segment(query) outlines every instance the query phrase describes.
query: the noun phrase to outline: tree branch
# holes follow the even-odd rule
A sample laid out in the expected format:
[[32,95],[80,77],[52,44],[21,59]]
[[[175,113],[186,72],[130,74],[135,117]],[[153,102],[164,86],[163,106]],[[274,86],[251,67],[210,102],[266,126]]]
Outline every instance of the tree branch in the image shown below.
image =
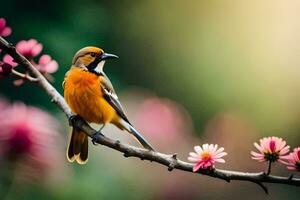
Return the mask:
[[[170,155],[158,152],[151,151],[122,143],[120,141],[111,139],[102,135],[98,135],[95,139],[95,142],[123,153],[124,157],[136,157],[142,160],[147,160],[165,165],[169,171],[177,169],[189,172],[193,172],[193,165],[184,161],[177,159],[177,154]],[[216,169],[212,170],[199,170],[197,173],[220,179],[229,182],[232,180],[246,181],[255,183],[262,187],[262,188],[267,194],[268,192],[267,188],[262,183],[271,183],[291,185],[300,187],[300,178],[294,178],[292,174],[290,177],[285,177],[270,175],[263,172],[253,173]],[[18,53],[13,45],[7,42],[4,38],[0,37],[0,48],[5,51],[13,57],[15,61],[22,65],[35,76],[37,80],[36,83],[52,98],[52,102],[56,103],[61,110],[67,115],[69,120],[72,116],[72,112],[62,96],[57,91],[46,79],[25,57]],[[89,137],[93,137],[97,131],[90,127],[87,122],[79,118],[73,118],[72,123],[73,126],[80,129],[86,133]]]
[[37,82],[38,80],[38,79],[33,77],[26,73],[22,73],[17,71],[13,69],[12,70],[12,74],[13,74],[23,79],[33,82]]

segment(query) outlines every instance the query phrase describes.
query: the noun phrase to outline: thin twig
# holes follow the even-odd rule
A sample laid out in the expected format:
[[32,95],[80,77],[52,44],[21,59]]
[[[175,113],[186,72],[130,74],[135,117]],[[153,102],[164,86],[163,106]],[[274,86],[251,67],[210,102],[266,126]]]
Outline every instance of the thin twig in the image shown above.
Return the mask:
[[269,195],[268,189],[262,182],[252,182],[255,183],[261,187],[267,195],[268,193]]
[[[120,141],[109,138],[99,134],[95,139],[96,143],[109,147],[123,153],[125,157],[136,157],[142,160],[147,160],[165,165],[169,171],[176,169],[189,172],[193,172],[193,165],[178,159],[176,154],[170,155],[158,152],[151,151],[122,143]],[[271,183],[300,186],[300,179],[292,176],[288,177],[284,177],[272,175],[268,175],[263,172],[253,173],[216,169],[210,170],[199,170],[197,173],[220,179],[229,182],[232,180],[246,181],[258,184],[267,194],[267,189],[262,183]],[[67,115],[68,119],[73,115],[69,107],[66,103],[64,99],[45,78],[26,58],[18,53],[13,45],[10,44],[0,36],[0,48],[2,49],[12,56],[16,62],[23,65],[38,79],[37,83],[43,88],[52,99],[51,101],[57,104],[60,109]],[[88,123],[79,118],[75,118],[72,123],[74,127],[82,130],[91,138],[97,131],[90,127]]]
[[33,82],[37,82],[39,79],[33,77],[28,74],[25,74],[17,71],[13,69],[12,70],[12,74],[13,74],[23,79]]

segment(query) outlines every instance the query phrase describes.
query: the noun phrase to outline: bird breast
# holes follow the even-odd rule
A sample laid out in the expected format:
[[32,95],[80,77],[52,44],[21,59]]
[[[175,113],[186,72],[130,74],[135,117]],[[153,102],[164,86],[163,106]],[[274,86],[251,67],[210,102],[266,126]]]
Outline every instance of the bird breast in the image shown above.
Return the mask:
[[64,92],[65,99],[73,112],[79,115],[89,122],[99,123],[103,123],[104,119],[103,118],[103,111],[105,111],[105,106],[106,106],[104,101],[103,94],[100,88],[100,77],[92,73],[78,69],[75,69],[70,71],[65,79]]

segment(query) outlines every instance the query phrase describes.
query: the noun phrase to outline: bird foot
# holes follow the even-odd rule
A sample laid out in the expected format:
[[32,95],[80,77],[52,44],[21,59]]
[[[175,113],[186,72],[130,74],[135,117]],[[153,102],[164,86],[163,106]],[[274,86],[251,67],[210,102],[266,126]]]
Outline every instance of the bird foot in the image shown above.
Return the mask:
[[69,117],[68,122],[69,120],[69,125],[72,126],[73,126],[76,121],[82,118],[78,115],[71,115],[73,116]]
[[99,131],[98,131],[92,135],[92,142],[94,146],[95,144],[95,146],[99,144],[97,142],[99,137],[103,137],[104,135]]

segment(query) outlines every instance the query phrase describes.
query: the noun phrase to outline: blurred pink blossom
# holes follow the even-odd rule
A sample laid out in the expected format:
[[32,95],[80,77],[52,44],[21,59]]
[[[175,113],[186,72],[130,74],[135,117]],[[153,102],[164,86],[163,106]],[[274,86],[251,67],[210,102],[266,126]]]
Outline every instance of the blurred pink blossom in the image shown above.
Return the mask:
[[25,80],[23,79],[16,79],[18,80],[14,80],[13,83],[15,86],[20,86],[25,83]]
[[135,123],[137,127],[143,134],[158,138],[160,140],[169,141],[183,134],[187,134],[190,123],[189,116],[185,111],[180,105],[168,99],[164,99],[157,97],[151,97],[143,101],[139,107],[136,113],[135,119]]
[[12,73],[12,68],[18,65],[14,62],[12,57],[8,55],[6,55],[3,57],[3,61],[0,61],[0,78],[4,78],[10,75],[11,71]]
[[33,39],[31,39],[27,41],[25,40],[23,40],[17,43],[16,48],[19,53],[28,58],[33,58],[40,54],[43,48],[42,44],[38,43],[37,40]]
[[53,73],[57,71],[58,67],[58,63],[54,60],[52,60],[52,58],[48,55],[42,55],[39,60],[38,65],[36,67],[40,72],[45,73]]
[[[50,81],[54,81],[54,78],[49,74],[56,72],[58,68],[58,63],[54,60],[48,55],[43,55],[39,58],[39,62],[37,64],[34,59],[34,58],[40,54],[43,48],[42,44],[38,43],[38,41],[34,39],[29,39],[31,40],[23,40],[18,42],[16,46],[17,51],[28,59],[31,63],[33,65]],[[0,62],[0,78],[4,78],[8,76],[12,72],[12,68],[17,66],[18,65],[10,55],[5,55],[2,62]],[[23,75],[21,79],[15,80],[14,83],[15,86],[19,86],[23,84],[25,82],[24,75]],[[27,70],[24,74],[29,74]],[[5,19],[4,22],[2,22],[3,23],[5,24]],[[1,48],[0,51],[1,53]]]
[[288,162],[284,162],[284,164],[286,164],[288,169],[291,170],[296,170],[300,171],[300,147],[298,147],[294,149],[293,152],[292,151],[289,155],[282,157]]
[[189,155],[188,160],[194,163],[193,172],[195,172],[199,170],[200,168],[203,169],[210,169],[214,168],[214,164],[217,162],[221,163],[225,163],[225,160],[221,158],[226,155],[228,154],[225,151],[224,153],[224,148],[222,147],[218,149],[218,145],[216,143],[215,145],[211,144],[203,144],[202,147],[198,146],[195,146],[194,148],[195,152],[190,152]]
[[13,67],[16,67],[18,65],[15,61],[14,63],[14,60],[10,55],[6,54],[3,58],[3,62]]
[[35,107],[29,107],[21,103],[15,103],[11,105],[1,99],[0,100],[0,105],[7,105],[0,111],[0,144],[1,148],[0,151],[1,167],[5,167],[4,163],[10,163],[14,165],[16,170],[16,174],[18,174],[25,179],[28,175],[30,178],[39,179],[46,173],[47,169],[54,166],[60,153],[57,150],[57,143],[59,142],[58,125],[54,118],[45,112]]
[[6,20],[4,18],[0,18],[0,36],[5,37],[6,37],[10,35],[12,31],[11,28],[6,25]]
[[5,99],[0,96],[0,109],[1,111],[5,109],[6,109],[9,104]]
[[273,137],[267,137],[260,139],[260,144],[259,144],[255,142],[254,145],[259,151],[259,153],[252,151],[251,150],[252,159],[256,160],[260,162],[268,161],[273,162],[277,161],[282,162],[284,161],[282,159],[284,155],[286,155],[289,151],[289,149],[290,147],[286,145],[286,141],[285,141],[281,138],[276,137],[272,136]]

